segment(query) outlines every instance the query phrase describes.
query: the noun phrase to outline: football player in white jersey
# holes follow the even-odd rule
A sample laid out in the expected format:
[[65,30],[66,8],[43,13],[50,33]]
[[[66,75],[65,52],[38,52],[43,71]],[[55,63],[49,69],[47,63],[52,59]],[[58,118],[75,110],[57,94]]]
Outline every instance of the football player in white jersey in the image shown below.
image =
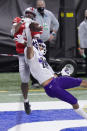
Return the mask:
[[[47,95],[53,98],[57,98],[66,102],[72,105],[73,109],[80,115],[86,119],[87,119],[87,113],[84,112],[84,110],[80,108],[78,102],[77,98],[76,98],[71,94],[67,91],[65,89],[73,88],[79,86],[83,86],[81,87],[87,88],[87,81],[83,80],[79,78],[75,78],[67,76],[59,76],[61,77],[55,76],[55,75],[54,71],[52,69],[48,63],[47,63],[45,58],[43,56],[43,52],[45,52],[41,50],[43,50],[43,44],[44,46],[43,42],[39,43],[38,39],[37,42],[37,44],[35,44],[35,41],[32,45],[32,36],[31,38],[29,37],[27,44],[27,48],[26,46],[24,53],[25,55],[25,59],[30,68],[30,71],[33,76],[43,87]],[[31,35],[30,29],[29,29],[27,36],[30,36],[30,33]],[[41,46],[42,43],[42,48]],[[34,43],[34,47],[33,45]]]

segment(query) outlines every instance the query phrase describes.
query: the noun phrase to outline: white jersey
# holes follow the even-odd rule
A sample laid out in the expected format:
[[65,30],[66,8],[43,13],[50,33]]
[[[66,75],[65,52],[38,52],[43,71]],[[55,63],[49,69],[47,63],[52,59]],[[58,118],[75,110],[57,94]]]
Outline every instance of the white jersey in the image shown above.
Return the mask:
[[[44,83],[44,82],[52,77],[54,77],[54,72],[50,66],[46,61],[45,57],[40,55],[38,51],[35,47],[33,47],[34,51],[34,57],[31,59],[26,59],[29,65],[30,69],[30,71],[33,76],[40,84]],[[26,53],[26,49],[27,49],[26,47],[25,51]],[[26,54],[25,55],[26,57]]]

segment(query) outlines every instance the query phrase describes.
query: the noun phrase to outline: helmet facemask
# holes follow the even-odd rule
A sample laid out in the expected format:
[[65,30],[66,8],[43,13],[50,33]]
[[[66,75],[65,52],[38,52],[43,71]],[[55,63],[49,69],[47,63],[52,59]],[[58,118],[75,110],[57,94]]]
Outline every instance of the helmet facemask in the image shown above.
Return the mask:
[[43,43],[38,43],[39,45],[39,50],[38,48],[40,55],[45,55],[46,53],[46,45]]
[[32,13],[30,12],[26,12],[25,17],[30,18],[33,20],[34,20],[36,16]]
[[46,46],[42,40],[38,39],[34,39],[33,44],[34,47],[38,50],[40,55],[45,55],[46,53]]
[[35,9],[32,7],[28,7],[30,8],[25,9],[24,14],[24,16],[28,18],[35,19],[36,15]]

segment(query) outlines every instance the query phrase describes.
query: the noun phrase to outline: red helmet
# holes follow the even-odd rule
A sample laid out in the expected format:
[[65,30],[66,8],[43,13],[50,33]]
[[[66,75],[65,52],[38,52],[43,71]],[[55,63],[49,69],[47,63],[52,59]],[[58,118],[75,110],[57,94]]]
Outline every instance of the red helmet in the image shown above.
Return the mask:
[[35,17],[36,15],[36,13],[35,8],[31,7],[30,7],[26,9],[25,8],[24,15],[26,16],[30,13],[32,13]]
[[22,20],[21,19],[20,17],[16,17],[15,19],[14,17],[13,23],[18,23]]

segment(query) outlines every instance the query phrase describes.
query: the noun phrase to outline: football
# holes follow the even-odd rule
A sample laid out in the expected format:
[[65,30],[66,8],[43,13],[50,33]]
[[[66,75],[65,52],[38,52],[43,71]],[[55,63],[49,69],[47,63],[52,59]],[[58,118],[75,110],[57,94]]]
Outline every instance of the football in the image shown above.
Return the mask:
[[37,23],[36,22],[32,22],[29,26],[30,30],[34,32],[37,32],[42,31],[42,27]]

